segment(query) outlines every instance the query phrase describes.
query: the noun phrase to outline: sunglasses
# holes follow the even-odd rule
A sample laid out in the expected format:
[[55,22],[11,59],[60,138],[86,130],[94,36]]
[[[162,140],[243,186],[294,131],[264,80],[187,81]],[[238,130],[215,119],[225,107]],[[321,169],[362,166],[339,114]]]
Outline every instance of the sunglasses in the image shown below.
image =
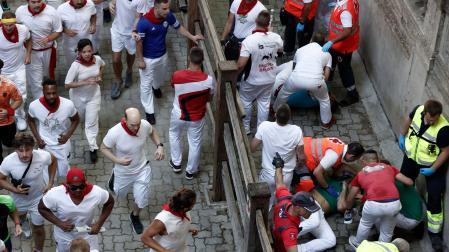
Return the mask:
[[81,184],[77,186],[75,185],[70,185],[69,188],[71,191],[84,190],[86,186],[85,184]]

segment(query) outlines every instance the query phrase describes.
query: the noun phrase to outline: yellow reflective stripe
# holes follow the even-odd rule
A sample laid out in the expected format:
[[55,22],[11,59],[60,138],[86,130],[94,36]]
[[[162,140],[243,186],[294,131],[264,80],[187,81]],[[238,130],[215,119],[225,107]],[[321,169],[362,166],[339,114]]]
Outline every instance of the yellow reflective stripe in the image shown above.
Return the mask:
[[436,143],[436,136],[433,136],[426,132],[425,131],[423,135],[422,133],[422,138],[423,138],[431,142]]
[[427,166],[430,166],[434,163],[432,162],[426,161],[422,159],[418,156],[416,162],[419,164]]
[[437,214],[433,214],[429,211],[427,211],[428,229],[430,232],[435,233],[439,233],[442,231],[443,225],[443,219],[444,217],[443,212]]
[[415,131],[415,132],[419,132],[420,126],[418,125],[417,124],[415,121],[412,121],[411,126]]

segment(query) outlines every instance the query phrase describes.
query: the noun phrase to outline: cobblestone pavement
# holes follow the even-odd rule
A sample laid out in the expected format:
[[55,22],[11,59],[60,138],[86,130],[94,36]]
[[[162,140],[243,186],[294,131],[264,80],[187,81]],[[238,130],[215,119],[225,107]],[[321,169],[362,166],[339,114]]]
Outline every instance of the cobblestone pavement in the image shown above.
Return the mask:
[[[199,195],[196,205],[192,212],[193,223],[200,231],[196,238],[187,240],[191,251],[234,251],[232,231],[225,202],[211,203],[208,196],[208,191],[211,187],[212,169],[212,137],[213,133],[207,124],[204,135],[200,173],[198,177],[191,181],[187,181],[183,175],[174,174],[168,166],[169,156],[163,161],[153,161],[154,146],[150,144],[147,149],[151,161],[152,171],[152,181],[149,207],[143,211],[142,219],[145,226],[159,212],[161,207],[175,190],[183,186],[194,189]],[[319,113],[317,109],[298,111],[293,112],[293,123],[301,126],[305,135],[318,137],[327,136],[337,136],[346,141],[359,141],[367,148],[377,149],[378,141],[372,129],[363,106],[360,103],[349,108],[344,108],[335,114],[338,123],[329,130],[322,130],[319,123]],[[134,84],[128,89],[124,89],[121,97],[113,102],[110,97],[110,90],[112,75],[109,23],[104,26],[102,33],[102,47],[100,52],[107,65],[102,90],[102,102],[100,114],[100,132],[98,139],[99,144],[108,129],[117,123],[122,116],[125,108],[132,106],[138,107],[143,112],[140,103],[138,86],[139,78],[137,67],[133,69]],[[132,232],[131,226],[128,218],[133,197],[129,196],[128,201],[116,202],[113,212],[105,224],[106,231],[100,238],[100,247],[102,251],[142,251],[147,250],[140,241],[140,237]],[[73,150],[71,164],[84,168],[90,181],[104,188],[112,170],[112,163],[99,154],[98,162],[94,165],[89,163],[89,151],[81,123],[77,130],[72,138]],[[162,99],[156,99],[156,110],[157,128],[166,147],[166,155],[169,155],[168,140],[169,117],[172,104],[173,92],[168,84],[169,76],[167,74],[166,83],[162,88],[164,94]],[[171,29],[168,35],[168,53],[170,60],[169,68],[166,72],[172,73],[175,69],[184,68],[186,61],[186,40]],[[327,219],[337,237],[337,246],[332,251],[347,251],[349,248],[347,244],[348,236],[356,232],[358,221],[350,225],[343,224],[342,216],[332,216]],[[219,33],[222,29],[227,16],[228,0],[209,0],[210,7]],[[64,66],[65,61],[60,56],[57,74],[63,96],[68,97],[67,92],[63,90],[64,77],[67,71]],[[31,240],[13,238],[14,249],[18,251],[31,251]],[[45,251],[54,251],[54,243],[51,238],[51,225],[46,225],[47,235]],[[332,88],[339,98],[344,93],[340,84],[334,83]],[[260,153],[256,153],[254,157],[256,162],[260,163]]]

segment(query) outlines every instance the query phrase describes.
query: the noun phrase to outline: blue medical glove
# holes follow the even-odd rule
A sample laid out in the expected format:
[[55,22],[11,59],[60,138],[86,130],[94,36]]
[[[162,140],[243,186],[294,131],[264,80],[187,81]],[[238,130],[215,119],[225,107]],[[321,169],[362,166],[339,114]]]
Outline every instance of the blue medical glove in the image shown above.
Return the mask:
[[327,189],[326,187],[326,190],[332,197],[337,198],[338,198],[339,195],[337,191],[336,191],[330,184]]
[[399,148],[403,151],[405,151],[405,136],[401,134],[399,137]]
[[298,23],[296,27],[296,31],[299,32],[305,31],[304,30],[305,25],[303,23],[299,22]]
[[323,45],[322,50],[324,52],[328,52],[331,47],[332,47],[333,43],[332,41],[329,41],[327,42]]
[[434,173],[434,169],[432,167],[428,168],[426,167],[424,167],[420,169],[420,174],[424,175],[425,176],[429,176],[433,174]]

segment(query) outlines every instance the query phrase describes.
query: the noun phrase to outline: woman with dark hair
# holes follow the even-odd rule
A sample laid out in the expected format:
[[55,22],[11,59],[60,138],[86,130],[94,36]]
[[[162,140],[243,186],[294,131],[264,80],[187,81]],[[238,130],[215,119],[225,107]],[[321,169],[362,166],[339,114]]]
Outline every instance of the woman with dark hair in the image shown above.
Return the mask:
[[98,121],[98,113],[100,109],[101,99],[100,87],[104,70],[105,62],[97,55],[93,55],[93,47],[92,42],[88,39],[80,39],[77,47],[78,53],[78,57],[72,64],[67,74],[65,81],[65,86],[69,91],[69,95],[81,117],[84,117],[85,133],[89,146],[91,163],[95,163],[97,159],[97,153],[98,147],[96,139],[99,130]]
[[185,252],[189,250],[186,244],[187,236],[190,232],[194,236],[198,234],[198,230],[192,228],[191,223],[190,210],[194,207],[196,200],[196,194],[193,190],[182,188],[176,192],[170,199],[168,204],[163,205],[163,209],[155,218],[148,228],[144,232],[141,237],[142,242],[151,248],[149,252],[162,251],[166,252],[168,251]]
[[[98,238],[97,234],[101,231],[102,226],[111,213],[114,205],[114,200],[112,195],[100,187],[87,182],[84,172],[80,169],[76,167],[72,167],[67,174],[66,182],[60,186],[54,187],[43,196],[39,203],[38,209],[42,216],[50,222],[55,225],[53,231],[57,249],[60,252],[69,252],[72,240],[79,238],[85,239],[89,244],[91,251],[99,251]],[[99,217],[94,220],[94,216],[98,208],[101,208]]]

